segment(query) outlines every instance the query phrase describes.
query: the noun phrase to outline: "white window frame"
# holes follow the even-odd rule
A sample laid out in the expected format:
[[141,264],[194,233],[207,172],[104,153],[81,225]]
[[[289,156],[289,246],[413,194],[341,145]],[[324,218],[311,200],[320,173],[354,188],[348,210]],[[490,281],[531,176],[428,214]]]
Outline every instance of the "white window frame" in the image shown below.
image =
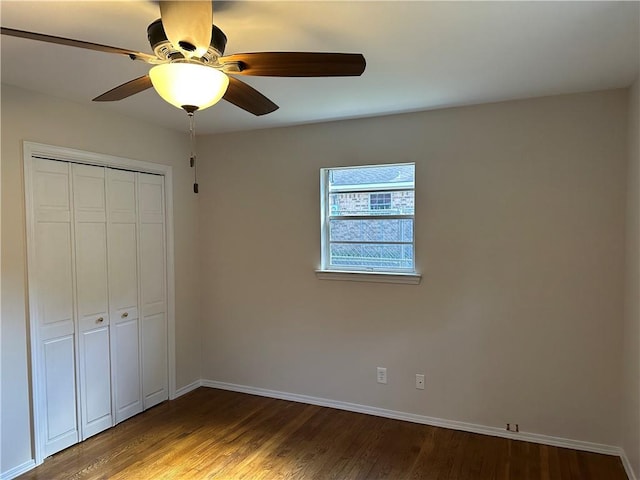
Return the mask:
[[[415,199],[415,180],[412,185],[400,184],[390,186],[386,184],[373,184],[353,187],[333,188],[330,192],[329,183],[330,170],[359,169],[374,167],[413,165],[415,169],[415,163],[378,164],[341,167],[329,167],[320,169],[320,206],[321,236],[321,257],[320,266],[316,271],[316,276],[320,279],[376,282],[418,284],[422,276],[416,271],[415,226],[415,206],[413,215],[390,215],[386,214],[361,216],[331,216],[330,205],[329,197],[330,193],[384,193],[392,191],[402,191],[413,190]],[[338,268],[329,266],[330,253],[329,226],[330,219],[366,220],[371,218],[398,219],[413,219],[413,235],[411,243],[414,268],[355,267],[345,266]]]

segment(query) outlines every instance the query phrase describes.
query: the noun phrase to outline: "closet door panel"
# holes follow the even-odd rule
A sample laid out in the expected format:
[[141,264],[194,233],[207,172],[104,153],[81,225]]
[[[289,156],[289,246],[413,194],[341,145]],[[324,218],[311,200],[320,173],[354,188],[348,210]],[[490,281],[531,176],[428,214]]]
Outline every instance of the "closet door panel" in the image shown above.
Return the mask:
[[131,172],[107,169],[108,191],[109,270],[110,311],[112,320],[111,333],[112,372],[115,412],[115,422],[118,423],[142,411],[143,405],[142,398],[140,346],[138,307],[138,259],[136,174]]
[[73,286],[71,262],[71,238],[70,223],[44,222],[39,222],[36,227],[36,256],[38,260],[38,269],[37,282],[39,293],[39,316],[43,338],[53,338],[60,335],[72,335],[74,331],[73,318]]
[[81,334],[80,371],[84,372],[81,384],[83,403],[83,440],[112,426],[111,417],[111,400],[110,381],[104,381],[110,379],[109,332],[109,328],[105,326],[86,331]]
[[76,228],[77,289],[78,311],[81,326],[81,330],[94,327],[95,316],[103,317],[103,325],[108,324],[107,270],[106,247],[106,223],[82,223],[78,222]]
[[43,341],[42,345],[44,373],[44,386],[46,405],[46,422],[45,455],[50,455],[78,442],[78,436],[76,402],[75,366],[74,347],[74,335],[67,335]]
[[167,399],[168,395],[167,336],[166,291],[164,200],[164,179],[159,175],[139,174],[139,192],[141,279],[141,297],[143,380],[144,407],[148,408]]
[[100,167],[72,164],[73,180],[76,262],[77,294],[77,307],[79,326],[79,377],[81,405],[82,440],[113,425],[111,410],[111,390],[108,292],[105,169]]
[[39,427],[43,432],[43,455],[47,456],[57,452],[77,442],[79,438],[77,416],[75,362],[75,345],[72,232],[69,164],[67,163],[41,159],[33,159],[32,186],[33,190],[31,211],[33,228],[34,258],[30,265],[34,266],[33,279],[30,283],[30,293],[36,300],[35,310],[32,314],[37,345],[38,379],[35,387],[39,393],[39,403],[33,406],[43,413],[38,417],[43,420]]
[[166,317],[164,313],[145,316],[143,322],[143,329],[144,333],[143,342],[143,350],[145,353],[143,369],[144,373],[145,408],[148,408],[167,399],[167,369],[166,360],[167,356],[166,327]]
[[137,250],[136,227],[136,223],[110,223],[109,227],[110,243],[110,289],[112,305],[116,310],[132,308],[137,309],[138,297],[137,266]]
[[114,385],[116,392],[116,423],[142,411],[141,392],[141,383],[139,363],[139,330],[138,317],[128,321],[114,323],[113,332],[116,344],[114,359],[114,369],[117,375]]
[[135,173],[133,172],[109,169],[107,170],[109,186],[109,210],[110,220],[116,223],[136,223],[137,217],[136,187],[135,182]]
[[163,260],[164,254],[164,228],[163,224],[157,223],[150,223],[142,225],[141,246],[143,262],[142,267],[142,294],[146,307],[149,308],[156,305],[164,311],[164,306],[165,298],[164,291],[165,287],[164,274],[164,264]]

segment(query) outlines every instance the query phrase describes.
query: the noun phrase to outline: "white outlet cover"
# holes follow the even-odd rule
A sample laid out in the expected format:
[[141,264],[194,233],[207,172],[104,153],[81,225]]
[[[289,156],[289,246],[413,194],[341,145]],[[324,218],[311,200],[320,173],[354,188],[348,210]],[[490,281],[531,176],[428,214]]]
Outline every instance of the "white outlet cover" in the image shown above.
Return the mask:
[[387,384],[387,369],[384,367],[377,367],[377,382],[383,384]]
[[423,374],[416,374],[416,380],[415,378],[416,385],[416,389],[420,389],[424,390],[425,386],[425,375]]

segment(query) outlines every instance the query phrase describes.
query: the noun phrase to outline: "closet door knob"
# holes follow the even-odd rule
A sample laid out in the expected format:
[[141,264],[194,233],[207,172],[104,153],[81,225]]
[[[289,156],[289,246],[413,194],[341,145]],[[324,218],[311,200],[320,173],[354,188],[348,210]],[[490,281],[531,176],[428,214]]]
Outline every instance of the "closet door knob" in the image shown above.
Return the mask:
[[99,317],[96,321],[96,323],[102,323],[104,319],[102,318],[104,317]]
[[124,318],[128,317],[128,312],[123,312],[125,313],[122,313],[121,317]]

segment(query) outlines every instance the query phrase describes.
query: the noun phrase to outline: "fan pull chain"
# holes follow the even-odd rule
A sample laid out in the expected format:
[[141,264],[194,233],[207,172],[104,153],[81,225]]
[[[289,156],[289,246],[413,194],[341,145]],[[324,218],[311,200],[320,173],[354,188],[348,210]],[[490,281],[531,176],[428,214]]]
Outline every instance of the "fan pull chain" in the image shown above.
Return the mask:
[[194,168],[194,186],[193,184],[194,193],[198,193],[197,173],[197,169],[195,148],[195,144],[196,140],[195,135],[195,121],[194,112],[187,113],[189,117],[190,139],[191,150],[190,159],[190,164],[191,168]]

